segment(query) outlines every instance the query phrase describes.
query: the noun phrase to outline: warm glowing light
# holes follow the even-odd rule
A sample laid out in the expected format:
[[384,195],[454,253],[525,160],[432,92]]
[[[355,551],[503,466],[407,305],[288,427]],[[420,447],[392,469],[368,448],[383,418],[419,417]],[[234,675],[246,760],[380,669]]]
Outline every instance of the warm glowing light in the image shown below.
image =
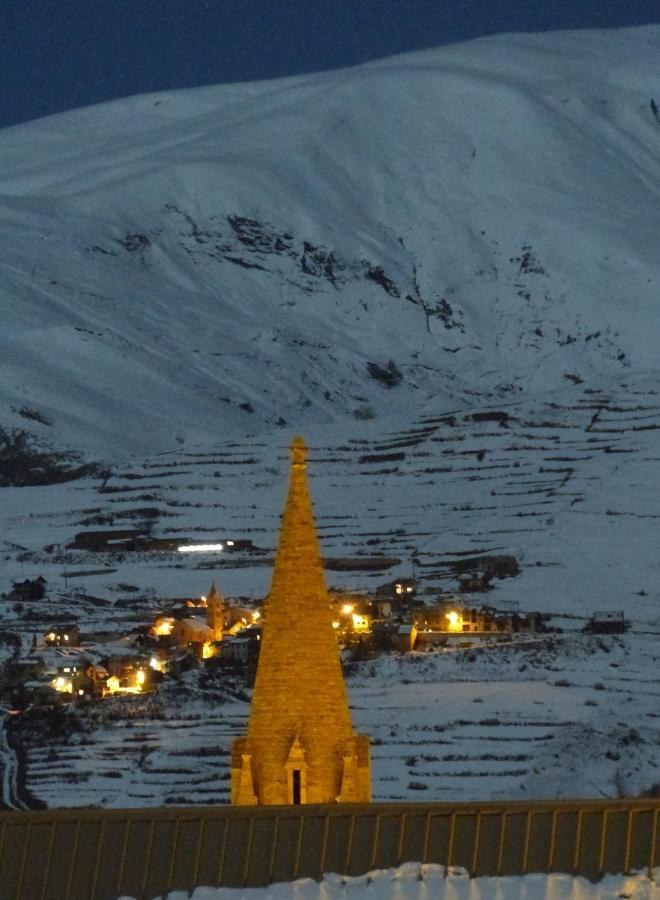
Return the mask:
[[448,631],[462,631],[463,625],[463,620],[462,616],[457,612],[452,610],[445,615],[448,620]]
[[149,663],[150,667],[156,671],[163,671],[163,663],[156,657],[154,656],[150,658]]
[[334,629],[338,629],[340,626],[340,622],[336,620],[332,622],[332,626]]
[[51,683],[54,688],[59,692],[68,693],[72,693],[73,689],[72,682],[66,679],[61,676],[57,676]]
[[217,652],[216,649],[211,642],[204,642],[202,649],[202,655],[203,659],[207,659],[215,656]]
[[173,629],[174,619],[169,617],[156,621],[152,629],[153,633],[158,636],[166,636],[171,634]]
[[358,631],[368,631],[368,617],[354,613],[352,615],[353,630]]
[[224,545],[221,543],[209,544],[203,544],[183,545],[178,547],[178,552],[190,553],[197,552],[218,552],[224,550]]
[[67,641],[69,640],[69,636],[68,634],[64,634],[64,640]]
[[347,603],[342,606],[342,613],[345,615],[349,615],[353,613],[354,607],[352,604]]
[[230,540],[227,540],[226,544],[228,545],[226,546],[234,546],[234,541]]
[[144,685],[146,676],[144,670],[141,669],[136,672],[136,679],[137,683],[140,688]]
[[112,676],[107,679],[106,684],[106,688],[109,693],[116,693],[119,689],[119,680],[117,676]]
[[78,695],[80,696],[84,695],[84,691],[83,689],[79,689],[78,691]]
[[252,613],[252,617],[253,621],[257,621],[261,616],[261,612],[258,610],[254,610]]
[[47,639],[50,641],[54,641],[56,636],[54,632],[52,631],[47,635]]
[[395,591],[397,594],[401,594],[403,590],[402,585],[400,584],[396,584],[395,587]]

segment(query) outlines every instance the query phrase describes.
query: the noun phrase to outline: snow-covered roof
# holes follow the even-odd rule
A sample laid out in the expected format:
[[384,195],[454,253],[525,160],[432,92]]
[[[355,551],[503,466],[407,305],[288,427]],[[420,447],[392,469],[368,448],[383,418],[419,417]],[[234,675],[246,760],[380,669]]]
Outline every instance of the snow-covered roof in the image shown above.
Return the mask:
[[209,629],[210,627],[206,621],[205,617],[197,616],[189,616],[191,617],[186,617],[178,621],[173,627],[176,627],[177,624],[181,624],[186,623],[190,628],[205,629],[203,628]]

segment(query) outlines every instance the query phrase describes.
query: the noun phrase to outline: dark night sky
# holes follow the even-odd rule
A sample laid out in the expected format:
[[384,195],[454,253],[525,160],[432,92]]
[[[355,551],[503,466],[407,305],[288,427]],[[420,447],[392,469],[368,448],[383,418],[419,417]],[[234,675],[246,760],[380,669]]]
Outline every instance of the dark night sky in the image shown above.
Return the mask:
[[340,67],[394,54],[499,32],[621,27],[660,22],[660,0],[0,0],[0,126],[134,93],[231,81],[260,79]]

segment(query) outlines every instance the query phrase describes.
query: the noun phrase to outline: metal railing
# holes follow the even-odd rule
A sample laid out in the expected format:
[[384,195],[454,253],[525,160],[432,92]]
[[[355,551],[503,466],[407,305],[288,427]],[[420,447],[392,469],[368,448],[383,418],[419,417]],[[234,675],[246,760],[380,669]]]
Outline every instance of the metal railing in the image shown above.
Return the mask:
[[598,880],[606,873],[626,873],[660,866],[660,799],[611,801],[490,802],[462,804],[384,803],[319,806],[61,810],[41,812],[10,812],[0,814],[0,900],[115,900],[122,895],[148,900],[175,890],[191,892],[197,886],[257,886],[304,877],[320,879],[324,872],[354,875],[411,861],[464,867],[472,876],[562,872]]

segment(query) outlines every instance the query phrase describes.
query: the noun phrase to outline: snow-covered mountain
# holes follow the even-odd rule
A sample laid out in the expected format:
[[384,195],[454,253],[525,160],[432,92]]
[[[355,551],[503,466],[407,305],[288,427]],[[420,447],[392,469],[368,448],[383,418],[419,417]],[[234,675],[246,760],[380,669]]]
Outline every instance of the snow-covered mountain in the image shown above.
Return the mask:
[[107,458],[268,430],[280,424],[300,428],[343,420],[430,413],[471,402],[504,402],[577,384],[617,382],[657,369],[660,206],[660,88],[655,77],[660,25],[625,31],[494,37],[315,76],[138,96],[0,131],[0,426],[26,429],[52,444]]

